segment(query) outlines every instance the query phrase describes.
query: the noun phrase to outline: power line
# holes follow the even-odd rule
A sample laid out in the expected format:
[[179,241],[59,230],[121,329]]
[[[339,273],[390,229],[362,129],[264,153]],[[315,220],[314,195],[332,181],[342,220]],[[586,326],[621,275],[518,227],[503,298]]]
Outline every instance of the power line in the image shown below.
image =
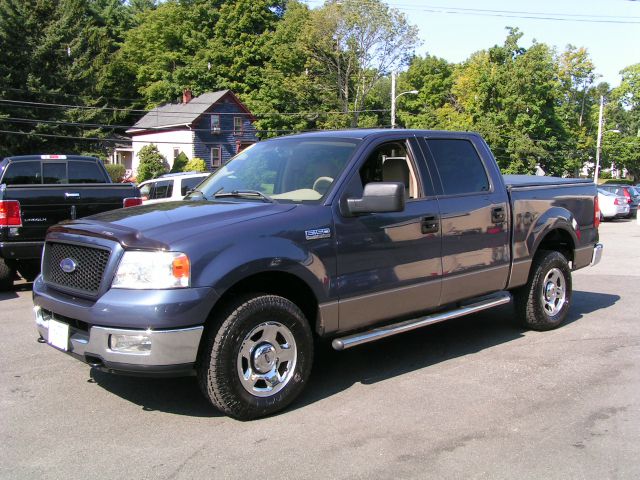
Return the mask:
[[[389,3],[388,6],[396,10],[412,12],[421,11],[432,13],[454,14],[478,16],[487,16],[538,20],[561,21],[591,23],[635,24],[640,24],[640,17],[630,16],[615,16],[595,14],[575,14],[569,13],[535,12],[503,10],[481,9],[467,8],[446,6],[395,4]],[[315,3],[319,6],[324,4],[324,0],[305,0],[308,5]]]
[[[101,111],[112,111],[129,113],[160,114],[158,115],[181,116],[192,112],[187,112],[175,110],[142,110],[122,108],[91,106],[62,104],[4,99],[0,98],[0,105],[5,104],[23,106],[28,106],[36,108],[57,109],[73,109]],[[239,116],[243,115],[257,117],[280,116],[303,116],[344,114],[365,113],[388,112],[390,109],[364,109],[360,110],[336,111],[277,112],[248,113],[244,112],[205,112],[201,115]],[[174,104],[177,106],[181,104]]]

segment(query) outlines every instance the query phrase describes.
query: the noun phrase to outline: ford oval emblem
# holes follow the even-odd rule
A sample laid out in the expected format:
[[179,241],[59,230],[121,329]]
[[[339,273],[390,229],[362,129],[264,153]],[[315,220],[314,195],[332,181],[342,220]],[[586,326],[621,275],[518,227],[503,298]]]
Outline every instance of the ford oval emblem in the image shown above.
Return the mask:
[[66,273],[71,273],[75,271],[77,267],[77,265],[76,261],[70,258],[64,258],[64,259],[60,261],[60,268]]

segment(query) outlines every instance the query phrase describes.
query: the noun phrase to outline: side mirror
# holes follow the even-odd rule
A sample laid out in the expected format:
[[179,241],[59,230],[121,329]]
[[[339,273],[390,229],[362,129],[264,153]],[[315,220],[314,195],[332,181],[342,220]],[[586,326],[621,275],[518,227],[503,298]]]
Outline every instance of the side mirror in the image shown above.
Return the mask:
[[396,182],[373,182],[365,185],[362,198],[358,199],[351,198],[347,199],[347,206],[348,212],[352,215],[368,213],[398,212],[404,210],[405,204],[405,188],[404,184]]

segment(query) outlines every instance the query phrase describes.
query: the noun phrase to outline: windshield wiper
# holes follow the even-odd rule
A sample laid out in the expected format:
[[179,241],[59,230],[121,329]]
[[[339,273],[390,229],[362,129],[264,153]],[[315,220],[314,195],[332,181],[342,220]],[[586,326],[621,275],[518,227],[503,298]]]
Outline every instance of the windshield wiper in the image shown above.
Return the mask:
[[263,193],[259,191],[255,190],[232,190],[234,191],[226,192],[219,191],[214,194],[214,198],[231,197],[239,197],[237,198],[246,197],[258,197],[262,200],[268,203],[275,203],[275,200]]

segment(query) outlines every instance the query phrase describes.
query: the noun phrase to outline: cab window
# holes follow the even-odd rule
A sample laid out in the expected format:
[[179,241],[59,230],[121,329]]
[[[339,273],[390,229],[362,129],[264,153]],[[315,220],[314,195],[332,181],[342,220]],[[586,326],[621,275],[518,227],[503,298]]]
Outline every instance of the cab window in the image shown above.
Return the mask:
[[20,162],[14,162],[9,164],[6,168],[5,174],[2,183],[8,185],[17,185],[38,184],[42,184],[41,169],[41,162],[37,161],[22,161]]
[[63,184],[67,183],[67,166],[66,162],[42,162],[43,182],[45,184]]
[[374,182],[399,182],[405,184],[405,191],[408,199],[413,199],[422,197],[419,186],[415,163],[404,141],[395,141],[382,144],[373,151],[359,170],[360,178],[363,188],[367,183]]
[[80,161],[68,161],[68,169],[69,183],[103,183],[107,181],[99,167],[94,162]]
[[480,158],[472,143],[466,140],[452,139],[428,139],[427,143],[436,165],[442,186],[444,195],[452,195],[487,192],[491,189],[486,171]]

